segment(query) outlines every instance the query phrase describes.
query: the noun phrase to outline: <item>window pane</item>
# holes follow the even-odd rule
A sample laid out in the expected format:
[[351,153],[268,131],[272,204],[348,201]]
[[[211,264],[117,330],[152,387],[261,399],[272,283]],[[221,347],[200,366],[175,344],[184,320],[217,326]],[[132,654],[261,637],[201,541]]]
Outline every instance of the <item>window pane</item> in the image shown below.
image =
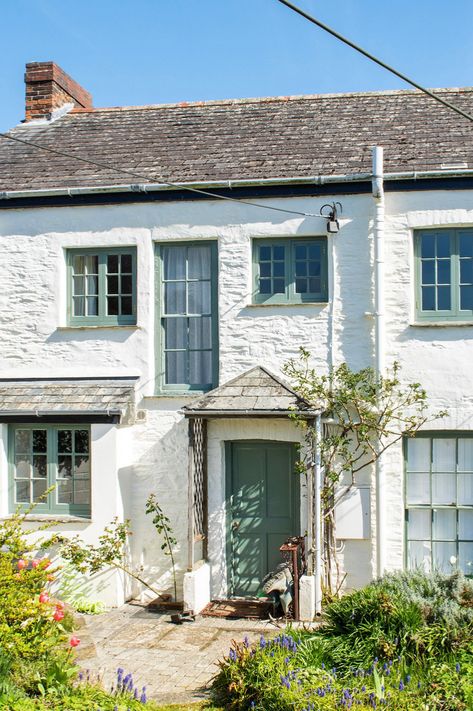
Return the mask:
[[28,481],[17,481],[15,485],[15,499],[16,503],[31,503],[30,494],[30,485]]
[[171,282],[166,284],[165,285],[165,314],[186,314],[186,286],[185,282]]
[[432,473],[432,504],[455,505],[456,503],[456,475],[453,473]]
[[167,352],[165,358],[165,372],[166,370],[165,380],[166,384],[183,384],[187,383],[186,362],[186,352]]
[[15,458],[15,478],[29,478],[31,475],[31,460],[29,456],[21,455],[17,455]]
[[440,260],[437,264],[437,284],[450,284],[450,260]]
[[18,430],[18,428],[15,432],[15,450],[16,454],[25,453],[29,454],[31,450],[31,444],[32,430]]
[[88,430],[77,430],[74,432],[75,442],[75,451],[81,453],[89,453],[89,434]]
[[460,286],[460,308],[463,310],[473,310],[473,286]]
[[119,255],[108,255],[107,258],[107,273],[112,273],[117,274],[119,271]]
[[431,509],[422,510],[424,509],[412,509],[408,511],[408,538],[411,540],[431,540]]
[[163,266],[164,278],[165,280],[172,279],[184,279],[186,276],[186,247],[178,246],[172,246],[168,247],[163,247],[162,251],[163,257]]
[[473,233],[460,233],[460,238],[459,242],[460,250],[460,257],[473,257]]
[[275,260],[284,261],[285,259],[285,247],[283,246],[275,246],[273,250],[273,259]]
[[57,499],[58,503],[65,504],[73,504],[73,486],[72,479],[68,479],[66,480],[62,480],[58,482],[57,491]]
[[206,281],[207,282],[192,282],[188,283],[188,313],[193,314],[211,314],[211,293],[210,282]]
[[431,569],[431,545],[430,541],[410,541],[408,544],[408,565],[409,569],[414,569],[419,568],[428,573]]
[[421,256],[424,257],[431,257],[431,258],[435,256],[435,238],[433,234],[425,234],[421,236]]
[[307,279],[296,279],[295,288],[296,289],[296,293],[307,293]]
[[271,247],[267,246],[260,246],[259,251],[259,257],[260,261],[267,261],[271,260]]
[[273,265],[273,276],[276,277],[284,277],[285,273],[285,266],[284,262],[275,262]]
[[74,480],[74,503],[77,505],[90,505],[90,481],[84,479],[79,480]]
[[131,274],[132,272],[132,255],[130,254],[122,254],[121,257],[121,269],[122,273],[127,273]]
[[89,461],[89,457],[85,455],[75,456],[74,461],[74,478],[81,479],[88,479],[90,476]]
[[320,278],[310,278],[309,281],[309,292],[313,294],[317,294],[321,292],[321,282]]
[[307,258],[307,250],[306,246],[302,245],[296,245],[295,248],[295,256],[296,260],[306,260]]
[[259,286],[259,292],[262,294],[270,294],[271,292],[271,280],[269,279],[260,279]]
[[58,451],[61,453],[72,453],[72,430],[59,430],[57,435],[58,439]]
[[96,297],[87,297],[87,315],[90,316],[94,316],[98,315],[98,298]]
[[456,468],[456,440],[452,438],[433,438],[433,454],[432,471],[441,472],[454,472]]
[[118,315],[119,313],[119,297],[117,296],[108,296],[106,301],[107,303],[107,315]]
[[132,294],[133,289],[132,288],[132,276],[130,275],[126,275],[121,277],[121,293],[124,294]]
[[192,349],[211,349],[212,345],[212,340],[211,317],[204,316],[199,318],[189,318],[189,347]]
[[411,438],[407,440],[408,462],[408,470],[412,472],[415,471],[421,471],[426,472],[430,471],[430,450],[431,442],[430,438],[422,438]]
[[189,353],[190,365],[190,385],[208,385],[212,383],[212,359],[210,351],[192,351]]
[[308,262],[306,262],[296,261],[295,266],[295,276],[297,277],[301,277],[307,276],[308,268]]
[[443,234],[439,233],[437,236],[437,257],[439,258],[446,257],[450,257],[450,233]]
[[322,263],[313,261],[308,263],[308,268],[310,277],[311,276],[320,276],[321,270],[321,264]]
[[437,287],[437,307],[439,311],[446,310],[451,310],[451,296],[450,287],[442,287]]
[[457,558],[456,543],[444,542],[433,542],[433,567],[437,570],[446,573],[451,573],[456,566]]
[[165,328],[165,349],[183,349],[187,348],[187,318],[184,318],[167,318],[164,320]]
[[459,568],[463,571],[465,575],[472,576],[473,574],[473,542],[459,542],[459,559],[458,564]]
[[473,281],[473,260],[469,259],[460,259],[460,282],[464,284],[471,284]]
[[65,478],[72,477],[72,457],[69,455],[58,456],[58,469],[57,476],[60,478]]
[[473,472],[473,438],[462,438],[464,437],[458,439],[458,471],[468,471]]
[[211,248],[208,246],[197,246],[189,247],[187,256],[188,260],[188,279],[210,279],[211,273]]
[[111,275],[107,276],[107,290],[108,294],[118,294],[119,292],[119,281],[118,276],[109,276]]
[[285,293],[285,284],[283,279],[274,279],[273,284],[273,293]]
[[77,255],[77,254],[73,256],[72,266],[73,264],[73,272],[76,274],[84,274],[85,272],[85,259],[83,255]]
[[431,504],[430,485],[430,473],[408,473],[407,478],[407,500],[408,504]]
[[262,262],[259,269],[260,277],[270,277],[271,275],[271,263],[269,262]]
[[120,301],[121,307],[121,314],[124,315],[132,315],[133,313],[133,301],[131,296],[124,296],[126,297],[121,297]]
[[41,501],[45,501],[44,495],[47,488],[47,481],[42,479],[33,480],[32,484],[33,490],[33,501],[36,502]]
[[87,294],[90,295],[97,295],[98,293],[98,277],[96,276],[89,276],[85,279],[87,279]]
[[435,540],[441,540],[456,541],[456,510],[449,511],[437,509],[433,513],[433,533],[432,538]]
[[46,455],[36,455],[36,453],[33,457],[33,477],[38,478],[46,478],[47,474],[47,460]]
[[33,451],[36,453],[45,453],[47,450],[47,430],[33,430],[32,434],[33,436]]
[[434,311],[436,307],[435,304],[435,287],[422,287],[422,311]]
[[435,284],[435,264],[434,260],[423,260],[422,263],[422,284]]
[[81,296],[82,297],[74,297],[73,300],[73,315],[76,316],[84,316],[85,314],[85,298]]
[[473,510],[459,510],[458,515],[459,515],[458,526],[458,536],[460,540],[473,540]]
[[86,274],[98,274],[98,255],[88,255],[84,257],[85,271]]
[[473,505],[473,473],[458,473],[458,505]]
[[84,295],[85,291],[85,277],[81,276],[75,276],[73,279],[73,291],[75,295]]

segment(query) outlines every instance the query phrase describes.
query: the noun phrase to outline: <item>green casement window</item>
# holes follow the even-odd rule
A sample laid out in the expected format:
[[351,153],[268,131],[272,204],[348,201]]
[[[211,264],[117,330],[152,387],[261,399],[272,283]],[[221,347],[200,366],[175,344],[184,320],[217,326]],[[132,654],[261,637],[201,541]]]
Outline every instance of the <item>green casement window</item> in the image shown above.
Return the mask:
[[427,570],[438,569],[445,572],[450,572],[458,567],[467,575],[473,575],[473,434],[455,433],[432,433],[428,436],[420,435],[405,441],[406,478],[405,482],[406,514],[407,565],[411,568],[421,567]]
[[423,320],[473,320],[473,229],[443,229],[441,230],[423,230],[415,233],[414,240],[416,263],[416,317]]
[[158,288],[157,294],[159,318],[158,332],[159,374],[159,390],[166,391],[208,390],[217,385],[218,372],[217,258],[217,244],[209,242],[159,245],[157,254]]
[[325,302],[327,298],[327,238],[318,238],[294,239],[257,239],[253,240],[254,288],[254,303],[288,303]]
[[68,307],[69,325],[90,325],[132,325],[136,323],[136,247],[127,248],[71,250],[67,251],[68,273]]
[[[90,429],[83,425],[18,425],[10,425],[9,438],[9,450],[11,485],[11,506],[13,511],[18,506],[26,507],[36,502],[35,512],[40,513],[71,514],[81,516],[89,516],[91,511],[90,442]],[[53,490],[45,495],[46,490],[53,486]]]

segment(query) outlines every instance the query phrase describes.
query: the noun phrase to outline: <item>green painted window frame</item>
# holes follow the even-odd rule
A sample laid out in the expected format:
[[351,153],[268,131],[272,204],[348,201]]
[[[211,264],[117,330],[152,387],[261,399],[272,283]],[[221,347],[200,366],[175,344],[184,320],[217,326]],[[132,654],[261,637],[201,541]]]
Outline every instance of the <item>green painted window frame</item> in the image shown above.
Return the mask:
[[[205,392],[217,387],[219,375],[219,349],[218,326],[218,245],[216,240],[195,240],[193,241],[173,241],[156,243],[155,247],[156,301],[156,329],[156,375],[155,394],[160,395],[174,395]],[[188,383],[174,384],[166,384],[165,359],[165,336],[163,308],[164,302],[163,255],[163,248],[172,247],[188,247],[206,246],[211,248],[211,315],[212,321],[211,326],[212,348],[212,383],[200,385],[192,385]]]
[[[59,479],[57,475],[58,459],[58,440],[57,433],[61,430],[87,430],[89,438],[89,479],[91,492],[92,476],[91,433],[89,425],[81,424],[77,425],[68,423],[62,424],[27,424],[20,423],[9,425],[8,440],[9,482],[9,501],[10,511],[14,512],[17,508],[28,509],[29,505],[25,503],[16,503],[15,498],[15,431],[20,430],[44,430],[47,434],[47,475],[46,480],[47,488],[55,485]],[[70,515],[80,517],[91,517],[91,500],[88,505],[82,504],[57,503],[57,487],[47,495],[45,500],[38,503],[34,506],[33,513],[42,514]],[[71,454],[75,457],[75,449]]]
[[[123,326],[136,325],[137,319],[137,250],[135,245],[130,247],[101,248],[71,248],[66,250],[67,280],[67,318],[69,326]],[[107,282],[107,257],[114,255],[131,255],[132,259],[132,315],[107,315],[106,310]],[[73,260],[74,256],[98,256],[98,314],[93,316],[73,316]]]
[[[463,321],[473,321],[473,310],[460,309],[460,252],[459,245],[461,236],[467,234],[473,235],[473,228],[461,228],[455,229],[444,228],[436,229],[415,230],[414,235],[415,285],[415,311],[416,319],[420,321],[444,321],[448,322]],[[449,236],[450,242],[450,298],[451,308],[447,310],[422,310],[422,268],[421,245],[422,237],[426,235],[436,235]]]
[[[277,304],[326,303],[328,299],[328,262],[327,237],[307,237],[305,238],[254,238],[252,246],[253,256],[253,304]],[[296,271],[296,247],[312,245],[313,243],[321,247],[321,274],[321,291],[316,293],[297,293],[295,289]],[[285,248],[285,267],[284,274],[285,288],[284,293],[261,294],[259,290],[260,268],[259,248],[281,246]]]
[[[458,562],[459,558],[459,543],[473,543],[473,528],[470,538],[459,538],[459,511],[466,511],[473,512],[473,504],[458,504],[458,475],[471,472],[473,477],[473,460],[471,470],[458,470],[458,443],[460,439],[468,439],[473,440],[473,432],[441,430],[443,431],[427,431],[417,433],[415,439],[430,439],[430,466],[429,477],[431,497],[431,504],[409,504],[407,496],[408,462],[408,444],[413,438],[403,437],[404,477],[404,505],[405,509],[404,534],[404,565],[405,569],[409,569],[409,542],[414,541],[422,541],[429,542],[431,551],[430,568],[432,568],[434,543],[455,543],[455,555]],[[433,472],[433,442],[438,439],[455,439],[455,474],[456,504],[432,504],[432,474],[441,472]],[[440,539],[434,538],[434,514],[438,511],[455,511],[455,539]],[[409,511],[430,511],[430,538],[409,538]],[[471,573],[464,573],[469,577],[473,577],[473,565]]]

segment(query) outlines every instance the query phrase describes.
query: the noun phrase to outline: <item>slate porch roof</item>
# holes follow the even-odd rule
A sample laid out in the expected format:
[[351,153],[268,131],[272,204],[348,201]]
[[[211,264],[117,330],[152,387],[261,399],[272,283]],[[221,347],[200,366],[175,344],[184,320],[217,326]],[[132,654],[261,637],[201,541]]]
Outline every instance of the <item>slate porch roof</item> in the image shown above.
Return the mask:
[[193,401],[188,405],[182,408],[182,412],[188,417],[287,417],[295,410],[301,411],[311,417],[320,411],[302,398],[282,379],[261,366],[257,366]]
[[127,377],[118,379],[109,378],[81,379],[0,379],[0,420],[17,417],[21,418],[30,417],[35,421],[44,417],[84,416],[114,419],[118,421],[123,417],[130,415],[133,408],[136,377]]
[[[442,164],[463,163],[473,169],[473,132],[467,121],[419,91],[392,91],[230,100],[119,108],[76,109],[52,122],[20,124],[9,133],[13,136],[149,176],[149,182],[191,182],[292,178],[371,172],[371,145],[385,146],[385,173],[440,169]],[[0,191],[116,185],[145,182],[109,169],[97,167],[0,138]],[[434,89],[447,100],[473,113],[473,88]]]

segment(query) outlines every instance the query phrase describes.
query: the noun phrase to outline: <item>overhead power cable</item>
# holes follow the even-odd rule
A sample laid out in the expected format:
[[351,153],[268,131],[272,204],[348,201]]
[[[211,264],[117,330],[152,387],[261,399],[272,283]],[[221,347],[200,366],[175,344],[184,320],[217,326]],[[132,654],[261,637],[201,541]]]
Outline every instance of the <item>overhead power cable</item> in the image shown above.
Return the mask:
[[244,204],[262,209],[269,210],[306,217],[322,218],[327,220],[326,216],[261,204],[252,201],[229,197],[205,190],[164,180],[159,177],[153,176],[146,176],[134,172],[124,168],[115,167],[103,162],[97,161],[36,143],[3,133],[0,133],[0,137],[9,140],[14,141],[35,148],[39,149],[64,157],[77,160],[81,162],[121,173],[147,182],[151,180],[165,186],[180,190],[184,190],[206,196],[214,199],[218,199],[240,204]]
[[330,34],[366,57],[380,66],[448,108],[470,121],[473,121],[473,116],[426,88],[416,82],[370,53],[349,39],[319,20],[288,0],[276,0],[286,6],[312,23]]

